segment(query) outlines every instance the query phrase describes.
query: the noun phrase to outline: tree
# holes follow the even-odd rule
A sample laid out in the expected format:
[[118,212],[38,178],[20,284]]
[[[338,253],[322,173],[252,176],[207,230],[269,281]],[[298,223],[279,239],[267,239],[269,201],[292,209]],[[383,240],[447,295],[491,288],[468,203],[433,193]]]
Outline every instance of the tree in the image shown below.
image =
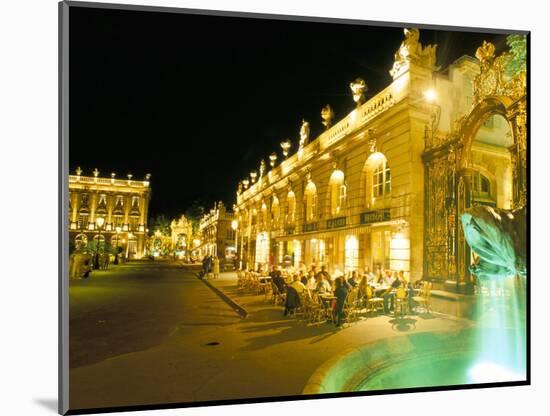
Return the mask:
[[162,235],[167,236],[171,236],[170,220],[165,216],[161,214],[149,221],[151,225],[149,229],[149,235],[153,235],[157,230],[161,232]]
[[509,58],[505,65],[505,72],[508,77],[513,78],[522,72],[526,71],[526,58],[527,54],[526,37],[523,35],[509,35],[506,40],[506,42],[509,48]]
[[198,229],[199,223],[205,212],[205,208],[200,200],[195,200],[186,210],[184,213],[185,217],[190,221],[193,227],[193,232],[196,232]]

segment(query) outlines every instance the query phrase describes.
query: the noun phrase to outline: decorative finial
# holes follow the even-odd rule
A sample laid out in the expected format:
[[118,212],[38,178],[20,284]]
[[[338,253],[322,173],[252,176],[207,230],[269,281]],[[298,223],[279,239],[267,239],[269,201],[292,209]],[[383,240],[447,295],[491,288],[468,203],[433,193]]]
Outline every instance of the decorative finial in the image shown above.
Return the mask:
[[350,88],[352,92],[353,96],[353,100],[356,102],[357,106],[359,106],[365,102],[365,94],[368,88],[366,82],[361,78],[357,78],[356,80],[350,83]]
[[250,181],[249,182],[248,178],[246,178],[242,180],[242,183],[244,187],[244,189],[248,189],[248,188]]
[[114,179],[116,175],[116,173],[114,172],[111,173],[111,178]]
[[324,128],[328,129],[332,126],[332,122],[334,118],[334,112],[329,104],[326,105],[326,106],[322,108],[321,112],[322,124],[326,127]]
[[260,178],[263,177],[265,171],[266,165],[264,160],[262,159],[260,164],[259,173]]
[[133,176],[133,174],[129,173],[127,174],[128,180],[131,180]]
[[93,172],[93,176],[97,178],[99,175],[99,171],[96,167]]
[[82,169],[79,167],[77,167],[76,169],[76,173],[79,177],[82,173]]
[[250,176],[253,184],[254,182],[255,184],[255,181],[257,177],[257,173],[256,171],[252,171],[251,173],[250,171]]
[[283,154],[285,158],[287,158],[289,153],[289,150],[291,146],[291,142],[288,139],[280,143],[281,148],[283,149]]
[[274,167],[277,159],[277,155],[274,151],[269,157],[270,161],[270,165],[273,169]]
[[150,172],[149,174],[148,172],[145,176],[145,180],[148,181],[150,180],[151,176]]

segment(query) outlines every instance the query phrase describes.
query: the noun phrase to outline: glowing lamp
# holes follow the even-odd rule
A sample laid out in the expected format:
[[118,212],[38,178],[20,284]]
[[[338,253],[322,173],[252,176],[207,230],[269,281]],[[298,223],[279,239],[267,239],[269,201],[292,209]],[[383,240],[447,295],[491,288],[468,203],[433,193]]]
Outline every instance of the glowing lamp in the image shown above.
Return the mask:
[[238,222],[237,220],[233,220],[232,219],[231,226],[233,230],[237,230],[238,226]]
[[431,103],[436,101],[437,99],[437,95],[434,89],[429,89],[424,92],[424,97],[426,101]]
[[105,221],[106,220],[102,217],[97,217],[95,221],[96,224],[98,228],[101,228],[103,225]]

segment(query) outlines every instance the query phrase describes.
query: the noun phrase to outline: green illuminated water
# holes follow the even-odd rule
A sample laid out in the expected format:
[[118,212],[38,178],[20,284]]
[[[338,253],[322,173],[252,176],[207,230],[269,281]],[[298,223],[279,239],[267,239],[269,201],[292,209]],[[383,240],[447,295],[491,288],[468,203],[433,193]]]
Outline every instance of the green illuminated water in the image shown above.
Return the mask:
[[426,334],[416,334],[411,340],[415,347],[407,353],[392,357],[388,356],[365,371],[365,378],[356,386],[355,391],[365,391],[421,387],[436,387],[456,385],[516,381],[526,380],[526,331],[525,282],[524,278],[503,278],[485,281],[480,284],[474,321],[474,327],[458,335],[454,334],[433,338]]

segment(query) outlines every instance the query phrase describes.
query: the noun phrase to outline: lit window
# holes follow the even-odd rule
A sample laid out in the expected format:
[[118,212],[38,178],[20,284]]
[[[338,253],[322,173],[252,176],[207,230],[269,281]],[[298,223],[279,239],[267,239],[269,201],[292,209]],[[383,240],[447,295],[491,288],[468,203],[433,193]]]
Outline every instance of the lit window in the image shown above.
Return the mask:
[[474,195],[484,197],[490,197],[491,189],[490,180],[477,171],[473,177],[473,182],[472,186]]
[[385,160],[379,163],[374,169],[372,176],[372,196],[376,198],[376,197],[380,197],[390,193],[391,191],[391,174],[389,166]]
[[305,213],[306,221],[310,221],[314,219],[316,215],[317,207],[317,194],[315,185],[313,182],[309,182],[306,188],[305,195]]
[[346,185],[341,185],[339,189],[339,201],[338,203],[337,212],[339,212],[343,209],[345,205],[347,188]]

